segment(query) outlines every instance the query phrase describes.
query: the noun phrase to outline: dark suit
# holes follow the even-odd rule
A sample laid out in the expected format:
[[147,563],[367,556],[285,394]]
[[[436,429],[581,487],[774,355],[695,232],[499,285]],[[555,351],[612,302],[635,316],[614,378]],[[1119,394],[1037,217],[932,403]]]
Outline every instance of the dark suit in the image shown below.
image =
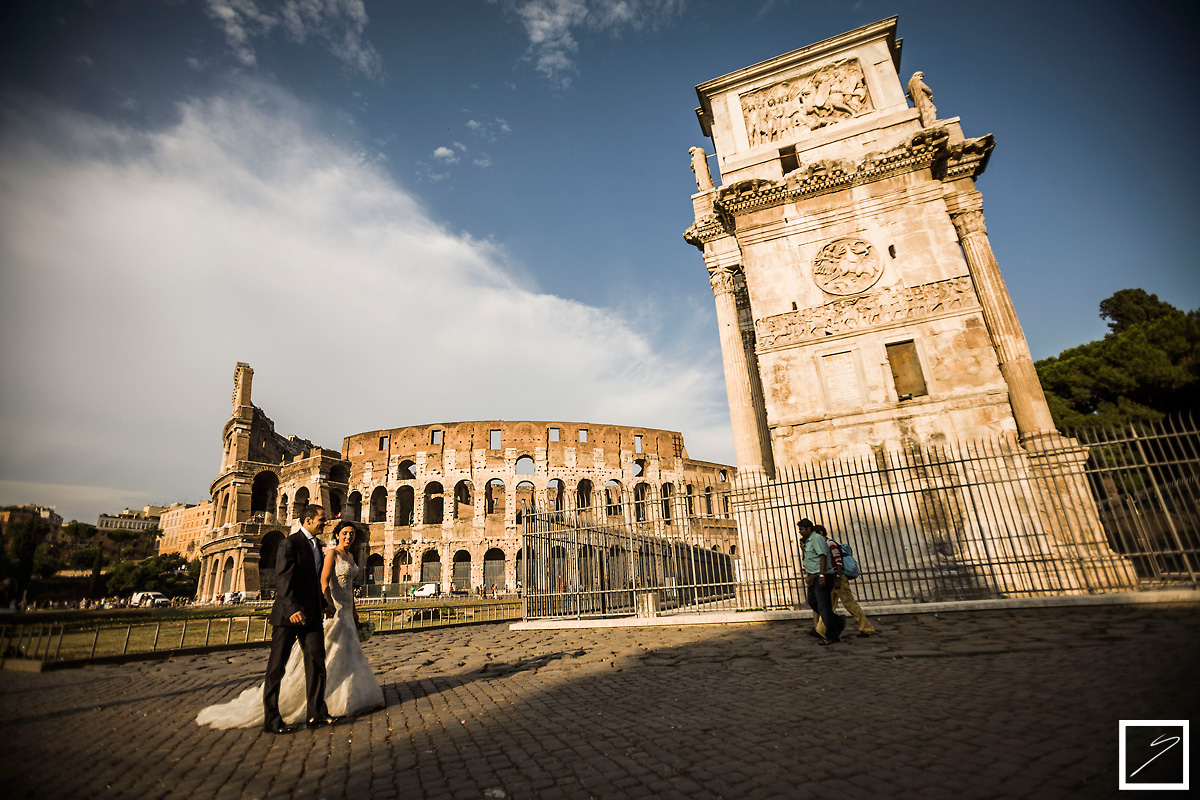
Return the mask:
[[[281,721],[278,705],[280,685],[291,650],[296,642],[300,644],[303,654],[307,693],[307,719],[327,715],[324,697],[326,684],[323,612],[327,604],[320,588],[320,581],[313,550],[303,530],[299,530],[281,541],[276,559],[276,595],[269,619],[273,627],[271,649],[264,689],[264,720],[267,726]],[[304,623],[297,625],[288,619],[299,610],[304,613]],[[318,552],[324,555],[318,541]]]

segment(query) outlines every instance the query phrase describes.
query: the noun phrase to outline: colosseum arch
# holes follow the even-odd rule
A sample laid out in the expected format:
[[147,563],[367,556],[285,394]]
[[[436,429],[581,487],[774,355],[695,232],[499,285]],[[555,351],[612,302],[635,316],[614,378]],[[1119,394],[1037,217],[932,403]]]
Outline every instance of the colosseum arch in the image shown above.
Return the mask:
[[396,515],[394,525],[402,527],[412,526],[414,522],[415,496],[415,489],[411,486],[402,486],[397,490],[396,505]]
[[369,555],[366,561],[366,570],[367,582],[377,584],[384,583],[384,571],[385,565],[383,556],[377,553]]
[[437,583],[440,587],[442,580],[442,572],[441,557],[438,550],[432,548],[423,553],[421,564],[421,583]]
[[362,521],[362,494],[356,490],[350,494],[347,502],[348,518],[356,522]]
[[611,479],[606,482],[604,493],[606,510],[606,517],[621,516],[622,490],[621,482],[615,479]]
[[328,480],[333,483],[345,484],[349,483],[350,475],[349,465],[342,463],[333,465],[330,469]]
[[231,591],[235,568],[235,563],[232,555],[226,558],[221,575],[221,593],[228,593]]
[[264,470],[255,475],[252,483],[251,502],[251,516],[260,515],[264,516],[268,513],[273,514],[276,506],[276,497],[279,484],[279,476],[271,470]]
[[343,500],[344,496],[343,492],[339,489],[330,489],[329,494],[330,514],[332,518],[340,518],[344,508],[344,504]]
[[533,458],[526,453],[516,459],[515,467],[514,471],[516,475],[534,475],[536,471],[535,463]]
[[368,522],[373,523],[382,522],[386,521],[387,505],[387,489],[383,486],[378,486],[372,492],[369,505],[369,517]]
[[687,516],[692,517],[696,515],[695,506],[695,487],[691,484],[687,484],[685,488],[686,512]]
[[456,483],[454,490],[454,500],[453,519],[470,519],[474,517],[473,496],[473,486],[470,480],[461,480]]
[[662,518],[665,524],[669,525],[673,524],[673,513],[674,486],[670,483],[664,483],[660,488],[661,500]]
[[424,492],[423,513],[423,525],[442,524],[444,517],[444,511],[443,507],[444,499],[444,487],[440,482],[432,481],[426,485]]
[[287,524],[290,518],[290,508],[288,495],[285,493],[280,496],[277,513],[277,519],[278,523]]
[[647,502],[650,494],[650,485],[644,482],[638,482],[634,488],[634,506],[635,520],[638,522],[645,522],[648,518]]
[[456,590],[471,591],[471,570],[472,560],[470,552],[465,549],[460,549],[453,555],[452,578],[452,588]]
[[713,490],[711,486],[705,488],[704,497],[704,512],[707,517],[712,517],[714,513],[713,496]]
[[485,490],[485,514],[491,515],[497,513],[503,515],[505,506],[505,499],[506,487],[504,481],[498,478],[493,478],[486,483]]
[[505,576],[506,558],[503,550],[494,547],[489,549],[484,553],[483,570],[483,582],[484,588],[489,590],[494,586],[498,591],[507,589]]
[[564,510],[565,504],[566,488],[564,483],[561,479],[553,478],[547,482],[546,497],[546,508],[551,511],[560,512]]
[[401,549],[395,555],[393,559],[391,581],[393,583],[404,583],[411,582],[412,578],[411,569],[411,553],[406,549]]
[[415,467],[415,461],[405,459],[399,465],[397,471],[397,480],[416,480]]
[[292,516],[301,521],[304,510],[310,503],[309,499],[310,495],[308,487],[301,487],[296,493],[293,505],[293,512]]
[[579,481],[576,490],[576,508],[581,510],[590,509],[592,505],[594,488],[592,482],[586,478]]
[[527,480],[523,480],[517,484],[515,493],[516,505],[516,522],[521,523],[524,512],[530,512],[535,510],[535,495],[536,489],[533,483]]
[[259,549],[259,561],[260,589],[265,590],[273,590],[275,586],[275,579],[276,561],[280,545],[285,537],[283,531],[273,530],[263,536]]

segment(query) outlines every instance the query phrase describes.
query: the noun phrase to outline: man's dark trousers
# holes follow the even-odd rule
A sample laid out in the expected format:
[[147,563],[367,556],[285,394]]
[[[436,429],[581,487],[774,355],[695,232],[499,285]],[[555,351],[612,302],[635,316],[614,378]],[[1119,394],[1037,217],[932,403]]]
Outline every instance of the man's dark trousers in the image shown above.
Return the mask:
[[840,641],[840,636],[846,624],[844,620],[834,612],[834,607],[831,595],[833,586],[836,581],[836,575],[825,575],[824,586],[817,576],[809,576],[810,583],[807,588],[807,601],[811,608],[816,611],[824,624],[827,639],[831,641]]
[[[306,682],[307,712],[309,718],[318,718],[328,715],[324,699],[326,685],[324,633],[318,616],[318,627],[306,626],[280,625],[273,628],[264,699],[264,709],[274,709],[277,715],[280,686],[293,645],[298,641],[302,650]],[[282,721],[277,717],[264,719],[266,724]]]

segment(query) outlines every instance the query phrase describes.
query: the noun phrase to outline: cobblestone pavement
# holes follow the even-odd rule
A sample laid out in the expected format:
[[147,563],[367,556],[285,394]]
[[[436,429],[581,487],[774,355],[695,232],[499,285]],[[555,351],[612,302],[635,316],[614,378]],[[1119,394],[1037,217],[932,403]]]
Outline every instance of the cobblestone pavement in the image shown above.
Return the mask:
[[221,798],[900,797],[1099,797],[1117,794],[1118,720],[1195,718],[1198,702],[1200,607],[1140,606],[971,612],[877,617],[882,635],[822,648],[795,622],[662,628],[511,632],[502,624],[374,637],[365,650],[385,690],[386,708],[337,726],[275,737],[256,729],[213,731],[195,726],[195,713],[262,680],[266,650],[42,673],[0,672],[0,773],[5,797]]

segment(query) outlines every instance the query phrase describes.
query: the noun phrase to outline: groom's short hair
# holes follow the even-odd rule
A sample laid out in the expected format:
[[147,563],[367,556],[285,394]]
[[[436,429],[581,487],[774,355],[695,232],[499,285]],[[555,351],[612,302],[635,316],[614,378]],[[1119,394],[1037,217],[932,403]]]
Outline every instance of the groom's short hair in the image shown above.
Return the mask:
[[302,523],[315,518],[316,516],[324,511],[322,506],[315,504],[310,504],[305,507],[300,518]]

